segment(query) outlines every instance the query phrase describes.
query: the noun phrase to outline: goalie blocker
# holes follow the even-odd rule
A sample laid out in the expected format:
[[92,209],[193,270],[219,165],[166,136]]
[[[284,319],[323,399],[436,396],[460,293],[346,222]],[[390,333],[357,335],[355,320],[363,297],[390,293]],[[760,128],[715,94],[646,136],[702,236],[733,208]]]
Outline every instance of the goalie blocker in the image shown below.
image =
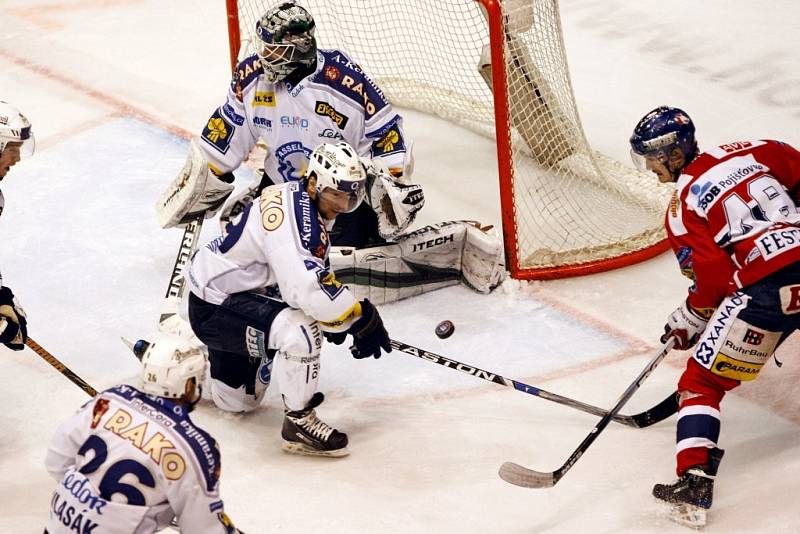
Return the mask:
[[177,176],[157,201],[156,210],[159,222],[162,228],[169,228],[185,224],[203,214],[206,219],[213,217],[234,189],[232,182],[234,178],[232,173],[217,175],[209,168],[208,162],[197,143],[197,139],[192,139],[186,163]]
[[481,293],[488,293],[502,283],[505,277],[504,244],[492,227],[481,228],[480,224],[474,221],[448,221],[427,226],[398,238],[396,243],[362,249],[347,247],[333,247],[329,256],[332,269],[337,279],[348,286],[358,299],[366,298],[376,304],[392,302],[463,282],[469,287]]

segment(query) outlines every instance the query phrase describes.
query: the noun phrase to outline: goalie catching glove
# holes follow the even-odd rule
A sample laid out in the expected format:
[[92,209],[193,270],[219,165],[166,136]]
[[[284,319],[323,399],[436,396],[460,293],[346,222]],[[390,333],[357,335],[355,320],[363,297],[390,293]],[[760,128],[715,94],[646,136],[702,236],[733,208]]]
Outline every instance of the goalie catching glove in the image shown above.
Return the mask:
[[234,178],[233,173],[226,173],[218,176],[210,170],[208,163],[199,146],[196,139],[192,139],[186,163],[178,175],[155,204],[159,223],[162,228],[169,228],[185,224],[191,220],[203,215],[207,218],[213,217],[234,189],[232,182]]
[[361,315],[346,332],[324,332],[325,339],[339,346],[345,341],[347,334],[352,334],[354,343],[350,350],[354,358],[361,359],[371,356],[377,359],[381,357],[381,349],[387,353],[391,351],[390,339],[377,310],[366,298],[360,302]]
[[685,350],[694,346],[705,329],[708,322],[708,317],[704,317],[703,313],[689,305],[688,301],[684,301],[676,310],[671,313],[664,328],[665,331],[659,340],[665,344],[670,337],[674,337],[676,340],[675,348],[679,350]]
[[0,287],[0,343],[4,344],[11,349],[17,351],[23,349],[27,340],[27,321],[25,312],[18,302],[12,291],[7,287]]
[[417,184],[404,184],[394,178],[382,160],[376,159],[368,166],[367,175],[367,202],[376,214],[378,221],[378,230],[382,238],[390,241],[394,240],[411,225],[415,218],[417,213],[424,206],[424,194],[421,186]]

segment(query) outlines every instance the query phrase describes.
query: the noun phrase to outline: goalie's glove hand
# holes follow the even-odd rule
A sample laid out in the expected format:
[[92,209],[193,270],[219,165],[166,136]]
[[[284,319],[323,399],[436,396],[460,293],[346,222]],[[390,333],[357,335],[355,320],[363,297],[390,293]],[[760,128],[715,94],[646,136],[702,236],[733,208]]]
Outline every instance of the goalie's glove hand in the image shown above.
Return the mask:
[[355,321],[348,331],[353,337],[354,345],[349,348],[354,358],[359,359],[366,358],[372,356],[377,359],[381,357],[381,349],[386,352],[391,352],[390,340],[381,318],[376,308],[371,304],[369,300],[365,299],[361,301],[361,317]]
[[323,332],[323,335],[327,341],[332,343],[336,345],[341,345],[346,339],[349,332],[345,331],[343,332]]
[[379,233],[384,239],[393,240],[412,224],[417,213],[424,206],[424,193],[422,187],[418,184],[407,184],[399,182],[390,174],[371,167],[367,170],[368,186],[368,202],[377,216]]
[[27,318],[25,313],[10,288],[3,286],[0,290],[0,342],[13,350],[22,350],[27,340]]
[[670,314],[664,328],[665,331],[659,340],[665,344],[670,337],[674,337],[676,341],[674,348],[680,350],[685,350],[694,346],[705,329],[708,319],[704,318],[700,313],[689,305],[686,300],[677,309]]

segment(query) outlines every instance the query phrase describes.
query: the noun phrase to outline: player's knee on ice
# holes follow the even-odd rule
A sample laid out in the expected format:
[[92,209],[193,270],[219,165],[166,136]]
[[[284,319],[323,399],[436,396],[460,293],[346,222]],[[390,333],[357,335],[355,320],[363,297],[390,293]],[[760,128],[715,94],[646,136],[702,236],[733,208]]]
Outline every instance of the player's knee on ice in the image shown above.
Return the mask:
[[322,341],[322,335],[318,323],[300,310],[285,307],[275,318],[269,330],[267,358],[256,358],[210,350],[210,375],[209,385],[212,400],[219,409],[236,413],[250,412],[259,406],[265,395],[267,388],[274,377],[289,409],[303,409],[317,389],[319,370],[319,358]]

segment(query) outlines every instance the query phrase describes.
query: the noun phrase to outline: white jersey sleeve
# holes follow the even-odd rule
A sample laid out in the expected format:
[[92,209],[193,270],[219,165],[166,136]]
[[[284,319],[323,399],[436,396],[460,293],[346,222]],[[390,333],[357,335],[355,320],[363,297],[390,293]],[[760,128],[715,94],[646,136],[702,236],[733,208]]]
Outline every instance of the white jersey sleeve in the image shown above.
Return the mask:
[[114,534],[142,534],[164,529],[176,515],[183,532],[203,534],[230,534],[238,532],[225,514],[219,491],[220,456],[216,443],[210,435],[194,425],[183,408],[170,400],[146,395],[132,387],[123,385],[102,392],[58,428],[47,454],[46,467],[59,481],[52,497],[47,529],[50,534],[93,531]]
[[78,450],[86,438],[84,429],[91,425],[91,406],[98,399],[97,395],[93,400],[88,402],[79,410],[69,418],[60,424],[48,449],[45,460],[45,467],[49,474],[57,480],[61,480],[70,468],[75,465]]
[[[259,137],[251,125],[251,121],[246,120],[246,116],[253,115],[247,110],[254,105],[251,101],[248,105],[243,99],[243,89],[252,84],[262,72],[258,56],[250,56],[238,65],[227,93],[226,101],[211,115],[201,133],[200,149],[204,154],[212,171],[218,175],[233,171],[246,159]],[[255,95],[247,94],[251,99]]]
[[231,294],[248,291],[264,291],[268,294],[280,298],[292,307],[299,309],[322,324],[323,329],[330,331],[345,331],[357,318],[357,301],[351,292],[338,281],[329,269],[327,260],[330,247],[327,229],[312,200],[298,181],[265,188],[260,197],[250,204],[228,229],[227,235],[219,237],[197,251],[190,264],[188,278],[190,290],[204,301],[219,305]]

